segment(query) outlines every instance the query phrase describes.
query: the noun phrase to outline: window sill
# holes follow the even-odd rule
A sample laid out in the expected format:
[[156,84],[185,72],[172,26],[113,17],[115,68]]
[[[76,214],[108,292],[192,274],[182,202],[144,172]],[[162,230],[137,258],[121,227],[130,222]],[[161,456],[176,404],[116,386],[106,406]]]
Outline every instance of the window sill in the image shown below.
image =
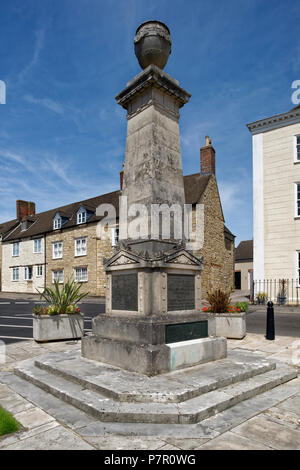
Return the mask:
[[74,257],[78,258],[79,257],[84,257],[88,255],[86,254],[81,254],[79,255],[75,254]]
[[89,281],[87,280],[76,280],[75,278],[75,282],[80,283],[85,283]]
[[63,258],[63,257],[53,257],[52,260],[64,259]]

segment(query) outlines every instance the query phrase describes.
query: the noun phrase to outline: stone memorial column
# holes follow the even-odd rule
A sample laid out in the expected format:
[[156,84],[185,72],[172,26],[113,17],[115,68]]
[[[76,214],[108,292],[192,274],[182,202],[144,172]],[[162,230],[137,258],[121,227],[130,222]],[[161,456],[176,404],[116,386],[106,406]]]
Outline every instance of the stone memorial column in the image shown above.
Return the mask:
[[[137,30],[135,38],[135,52],[143,71],[133,78],[115,99],[127,112],[127,133],[122,195],[126,202],[120,204],[120,229],[121,239],[117,252],[105,264],[107,280],[106,313],[93,319],[93,335],[82,339],[82,356],[148,375],[153,375],[221,358],[226,356],[226,339],[214,337],[215,325],[213,317],[201,312],[201,275],[203,260],[197,258],[185,248],[184,233],[178,238],[178,224],[183,224],[181,215],[170,217],[170,231],[166,235],[162,224],[168,220],[164,214],[157,230],[153,230],[153,218],[158,206],[164,204],[170,209],[176,205],[183,211],[184,201],[184,190],[179,128],[179,110],[189,99],[191,95],[179,86],[179,82],[163,71],[171,50],[170,32],[166,25],[158,21],[149,21],[141,25]],[[134,214],[131,210],[133,204],[143,205],[140,220],[146,230],[138,236],[127,230]]]

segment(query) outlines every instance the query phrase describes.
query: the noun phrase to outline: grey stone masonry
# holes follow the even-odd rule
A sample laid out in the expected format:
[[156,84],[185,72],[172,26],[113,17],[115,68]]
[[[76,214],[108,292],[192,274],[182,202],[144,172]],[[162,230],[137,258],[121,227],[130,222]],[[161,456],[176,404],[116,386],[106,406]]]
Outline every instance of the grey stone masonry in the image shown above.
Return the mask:
[[136,76],[116,98],[117,102],[127,110],[127,132],[124,177],[123,195],[128,197],[128,205],[135,203],[144,203],[149,209],[151,204],[184,204],[184,191],[180,145],[179,122],[179,109],[190,99],[190,94],[180,87],[177,81],[154,65],[149,65],[145,70]]
[[210,363],[150,378],[142,374],[130,373],[115,367],[84,359],[74,352],[56,353],[36,359],[27,360],[15,367],[15,373],[45,391],[103,422],[174,424],[184,425],[197,423],[290,380],[297,376],[296,370],[278,362],[271,361],[253,353],[235,350],[226,358]]

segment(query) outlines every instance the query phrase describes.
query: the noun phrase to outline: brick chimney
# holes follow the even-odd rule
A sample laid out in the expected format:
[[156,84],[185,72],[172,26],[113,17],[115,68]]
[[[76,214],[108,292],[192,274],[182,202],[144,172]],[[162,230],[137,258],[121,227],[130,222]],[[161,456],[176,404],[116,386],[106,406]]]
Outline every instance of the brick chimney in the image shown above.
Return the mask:
[[205,146],[200,148],[200,162],[201,174],[211,174],[215,175],[215,151],[213,147],[212,146],[211,140],[207,135],[205,138]]
[[30,216],[35,214],[35,203],[33,202],[25,201],[21,200],[17,200],[16,203],[16,207],[17,219],[22,220],[24,216]]

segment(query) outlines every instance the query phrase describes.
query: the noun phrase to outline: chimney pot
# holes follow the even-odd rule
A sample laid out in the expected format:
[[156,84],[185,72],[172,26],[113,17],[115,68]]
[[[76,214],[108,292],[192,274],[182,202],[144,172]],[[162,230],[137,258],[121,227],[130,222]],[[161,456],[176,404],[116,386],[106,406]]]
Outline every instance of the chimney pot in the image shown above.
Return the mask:
[[213,148],[211,139],[207,135],[205,138],[205,146],[200,148],[200,170],[201,174],[211,174],[215,175],[215,149]]

